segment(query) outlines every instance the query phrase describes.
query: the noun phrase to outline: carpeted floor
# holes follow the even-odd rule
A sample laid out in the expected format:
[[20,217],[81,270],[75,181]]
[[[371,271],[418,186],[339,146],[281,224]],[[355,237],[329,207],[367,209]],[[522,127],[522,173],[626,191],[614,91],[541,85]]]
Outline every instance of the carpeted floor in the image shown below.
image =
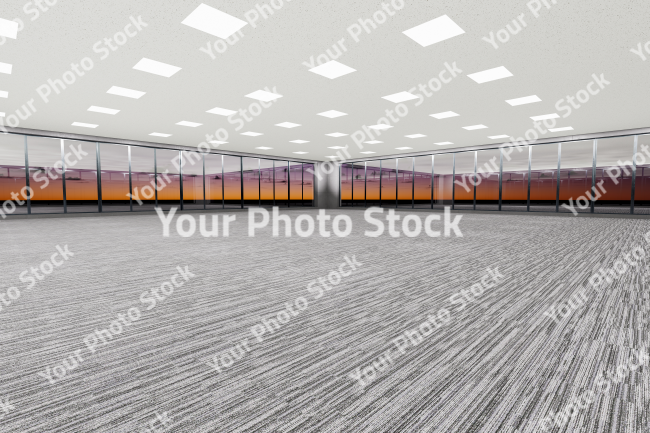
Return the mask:
[[[363,210],[349,210],[354,228],[349,237],[271,238],[270,227],[249,238],[246,213],[239,213],[228,238],[180,237],[175,230],[165,239],[157,215],[0,221],[2,294],[12,285],[21,289],[20,297],[0,306],[0,432],[527,432],[542,431],[541,420],[559,412],[587,390],[596,390],[592,400],[561,425],[550,425],[549,432],[647,432],[650,425],[650,360],[605,388],[597,386],[599,374],[616,375],[617,366],[627,365],[632,351],[649,347],[650,293],[648,289],[650,246],[642,237],[650,228],[650,220],[632,219],[465,214],[459,225],[464,237],[365,237],[364,229],[375,229],[363,220]],[[640,245],[649,256],[617,277],[605,290],[588,289],[586,299],[557,323],[543,313],[552,305],[565,305],[600,267],[611,268],[615,260]],[[419,325],[442,308],[450,310],[449,321],[402,354],[391,341]],[[45,261],[63,244],[75,255],[29,290],[18,275]],[[134,306],[142,315],[90,355],[83,338],[104,328]],[[340,267],[346,255],[363,264],[317,300],[306,288],[310,282]],[[139,296],[168,280],[185,265],[196,275],[148,311]],[[259,343],[250,330],[300,297],[310,304],[273,333],[265,333]],[[480,282],[487,269],[497,268],[504,278],[460,309],[449,297]],[[73,355],[76,350],[84,359],[54,383],[38,375]],[[372,365],[375,360],[374,378],[363,387],[349,375]],[[216,358],[234,361],[219,372],[211,365]]]

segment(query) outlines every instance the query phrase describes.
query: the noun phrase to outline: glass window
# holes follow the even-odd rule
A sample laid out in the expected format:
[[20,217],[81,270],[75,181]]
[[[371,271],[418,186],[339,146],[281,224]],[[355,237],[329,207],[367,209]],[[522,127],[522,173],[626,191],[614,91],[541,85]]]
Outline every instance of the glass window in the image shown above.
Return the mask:
[[274,186],[273,175],[274,175],[273,162],[272,160],[260,159],[260,195],[261,205],[266,206],[272,206],[273,204],[274,191],[273,186]]
[[353,205],[358,206],[365,206],[365,163],[355,163],[351,164],[352,168],[353,182]]
[[366,164],[366,201],[368,207],[379,206],[380,202],[380,161],[367,161]]
[[477,156],[477,166],[476,205],[476,209],[483,210],[498,210],[499,198],[499,183],[500,161],[500,149],[478,151]]
[[502,211],[527,211],[528,191],[529,151],[529,146],[514,146],[501,149],[503,154],[502,187]]
[[341,189],[340,193],[341,197],[341,206],[349,206],[352,204],[353,186],[353,164],[345,163],[340,165],[341,185]]
[[397,188],[397,159],[387,159],[381,161],[381,194],[380,198],[382,207],[396,207],[397,195],[396,196]]
[[[21,135],[11,134],[0,134],[0,199],[3,203],[6,201],[13,201],[13,206],[8,205],[3,211],[6,215],[7,210],[15,209],[12,214],[26,214],[28,210],[27,202],[28,192],[26,188],[25,153],[25,137]],[[12,199],[16,196],[17,200]]]
[[29,166],[30,178],[30,186],[33,192],[33,196],[31,202],[32,213],[64,213],[63,199],[62,164],[61,158],[62,148],[61,140],[57,139],[42,137],[35,137],[29,136],[27,139]]
[[440,155],[434,155],[434,187],[433,208],[441,208],[452,205],[453,183],[453,154],[442,154]]
[[225,190],[224,197],[224,204],[226,208],[242,208],[242,198],[241,191],[242,187],[241,182],[241,158],[237,157],[224,155],[224,183],[225,181],[224,190]]
[[[626,214],[630,213],[632,181],[632,158],[634,151],[634,136],[598,139],[597,141],[596,164],[596,186],[594,208],[594,213],[621,213]],[[619,161],[624,163],[619,167]]]
[[223,156],[214,154],[206,154],[204,158],[205,162],[205,185],[206,207],[211,209],[218,208],[223,208],[223,187],[224,189],[222,162]]
[[158,198],[157,203],[158,207],[164,210],[168,210],[174,207],[180,207],[180,152],[171,150],[157,149],[156,153],[158,180],[157,184],[158,192]]
[[455,163],[454,198],[454,209],[474,209],[474,187],[473,183],[475,170],[475,156],[476,152],[463,152],[456,154]]
[[204,204],[203,197],[204,193],[203,182],[203,154],[191,151],[182,151],[183,194],[183,209],[204,209]]
[[414,204],[416,208],[431,208],[432,200],[432,162],[433,160],[431,156],[414,157]]
[[314,172],[315,168],[313,163],[303,163],[303,204],[306,206],[313,206],[314,194]]
[[67,212],[98,212],[97,154],[96,153],[97,144],[94,142],[85,142],[69,140],[64,140],[64,152],[66,191]]
[[145,147],[131,146],[131,172],[133,195],[132,207],[134,211],[154,210],[156,200],[155,187],[156,189],[154,149]]
[[[634,214],[650,214],[650,135],[640,135],[638,138],[636,160],[636,176],[635,180],[634,209]],[[628,161],[627,157],[624,161]]]
[[402,207],[413,208],[413,160],[412,156],[407,158],[401,158],[397,160],[397,166],[398,170],[397,173],[398,179],[397,178],[398,189],[397,194],[398,200],[397,199],[398,207]]
[[[561,148],[561,161],[559,197],[560,203],[559,212],[572,212],[562,204],[571,205],[572,200],[573,209],[578,212],[587,213],[591,213],[591,203],[588,198],[592,190],[593,152],[593,140],[585,141],[562,143]],[[586,205],[583,199],[580,203],[576,203],[581,196],[587,198]]]
[[244,207],[258,207],[260,203],[259,202],[260,197],[259,192],[260,188],[259,165],[259,159],[255,158],[247,158],[242,158],[243,170],[242,172],[244,189]]
[[293,206],[301,205],[302,201],[302,163],[290,162],[290,205]]
[[530,211],[549,212],[556,212],[557,183],[558,151],[558,143],[547,144],[532,146],[531,163],[530,196]]
[[100,143],[101,192],[102,200],[102,212],[126,211],[130,211],[129,165],[129,161],[128,156],[129,146]]
[[275,206],[282,207],[288,206],[288,161],[275,161],[275,181],[274,185],[275,191]]

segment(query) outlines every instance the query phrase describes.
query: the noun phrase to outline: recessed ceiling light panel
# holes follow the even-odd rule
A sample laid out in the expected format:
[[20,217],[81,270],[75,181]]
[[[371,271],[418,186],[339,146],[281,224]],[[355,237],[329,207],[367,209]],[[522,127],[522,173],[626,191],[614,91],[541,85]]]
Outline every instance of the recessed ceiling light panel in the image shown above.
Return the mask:
[[560,116],[556,113],[552,113],[550,114],[535,116],[530,117],[531,119],[535,121],[539,121],[543,120],[559,118]]
[[341,137],[349,135],[347,134],[337,132],[335,133],[325,134],[326,136],[337,137]]
[[297,124],[290,122],[282,122],[284,123],[276,124],[276,126],[277,126],[285,128],[294,128],[302,125],[298,124]]
[[104,107],[92,106],[90,107],[89,107],[88,111],[95,112],[112,115],[118,114],[120,110],[107,108]]
[[223,116],[229,116],[238,112],[236,111],[222,108],[216,107],[212,109],[207,111],[208,113],[215,114]]
[[244,96],[264,102],[269,102],[277,99],[282,97],[282,95],[276,94],[268,91],[262,90],[258,90],[256,91]]
[[574,129],[573,127],[563,127],[559,128],[550,128],[549,131],[551,132],[555,132],[570,131]]
[[202,125],[203,124],[194,122],[186,121],[181,121],[175,124],[178,124],[176,125],[191,127],[197,127]]
[[[18,27],[18,23],[14,21],[3,19],[0,18],[0,36],[2,36],[13,39],[17,39]],[[35,16],[38,17],[38,15]]]
[[463,127],[463,129],[470,130],[474,130],[483,129],[487,128],[487,126],[480,124],[478,125],[474,125]]
[[170,137],[171,135],[172,134],[168,134],[155,132],[148,135],[151,135],[149,136],[162,137]]
[[12,65],[7,63],[0,62],[0,73],[9,74],[13,73],[12,72]]
[[382,98],[394,103],[399,103],[415,99],[418,99],[418,97],[408,92],[404,91],[398,93],[382,97]]
[[335,146],[331,147],[328,147],[328,148],[337,150],[340,149],[344,149],[347,147],[339,146]]
[[363,152],[359,152],[362,154],[373,154],[377,152],[369,151],[365,151]]
[[266,150],[270,150],[273,148],[267,147],[257,147],[255,149]]
[[504,67],[500,65],[500,67],[495,68],[471,74],[468,75],[469,78],[480,84],[497,80],[513,76],[513,74]]
[[450,142],[446,141],[447,142],[443,142],[433,143],[436,145],[449,145],[454,143]]
[[201,4],[186,18],[181,22],[183,24],[217,37],[224,39],[229,37],[247,24],[247,22],[214,8],[205,4]]
[[396,150],[408,150],[413,148],[410,147],[398,147],[400,148],[396,148]]
[[143,96],[145,92],[124,88],[116,86],[112,86],[106,93],[130,98],[137,99]]
[[297,151],[292,153],[296,154],[306,154],[309,152],[299,151]]
[[379,130],[384,130],[392,128],[393,126],[388,125],[384,124],[376,124],[378,125],[374,125],[368,126],[369,128]]
[[534,95],[524,97],[507,100],[505,101],[512,106],[515,106],[527,104],[538,102],[541,102],[541,100],[538,96]]
[[489,136],[488,138],[493,139],[497,139],[508,138],[511,136],[507,135],[497,135],[493,136]]
[[324,117],[332,118],[335,118],[347,115],[347,113],[345,113],[335,110],[331,110],[320,113],[317,114]]
[[371,141],[367,141],[363,143],[370,144],[378,144],[383,143],[382,141],[372,140]]
[[289,142],[294,143],[300,144],[309,143],[309,141],[301,140],[294,140]]
[[3,98],[8,98],[8,91],[0,91],[0,97]]
[[227,144],[228,142],[221,141],[215,140],[209,141],[210,144],[215,144],[219,145],[223,144]]
[[99,126],[95,124],[93,124],[79,122],[74,122],[73,121],[72,126],[75,126],[89,128],[95,128]]
[[357,71],[350,67],[336,61],[332,60],[316,67],[309,69],[309,71],[325,77],[330,79],[334,79],[348,74]]
[[460,115],[452,111],[446,111],[448,112],[444,112],[433,114],[429,115],[437,119],[442,119],[459,116]]
[[407,135],[404,137],[409,138],[419,138],[426,137],[426,135],[420,134],[410,134],[412,135]]
[[407,36],[422,46],[425,47],[465,33],[465,31],[461,28],[450,18],[446,15],[445,15],[419,25],[403,32]]
[[170,77],[182,69],[181,68],[171,65],[146,58],[142,58],[133,68],[134,69],[165,77]]
[[241,133],[241,135],[250,136],[254,137],[257,136],[263,135],[262,133],[252,132],[248,131],[250,132]]

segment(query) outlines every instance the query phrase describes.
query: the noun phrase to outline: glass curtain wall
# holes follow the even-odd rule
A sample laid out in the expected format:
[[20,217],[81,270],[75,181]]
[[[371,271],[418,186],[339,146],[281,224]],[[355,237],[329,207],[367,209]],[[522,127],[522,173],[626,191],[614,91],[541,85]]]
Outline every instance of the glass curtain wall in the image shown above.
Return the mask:
[[361,163],[357,163],[351,164],[352,168],[353,196],[353,206],[365,206],[365,163]]
[[502,186],[502,210],[507,211],[518,211],[523,212],[527,211],[528,193],[529,151],[529,146],[516,146],[518,147],[504,148],[500,151],[503,153]]
[[182,167],[183,189],[183,209],[204,209],[204,187],[203,164],[203,154],[198,152],[182,151]]
[[431,208],[432,202],[432,179],[433,157],[431,156],[414,157],[414,204],[415,208]]
[[[596,170],[594,195],[596,199],[594,203],[594,213],[619,213],[626,214],[630,213],[633,171],[632,158],[634,154],[634,137],[617,137],[606,139],[598,139],[596,145]],[[624,163],[619,165],[619,161]]]
[[635,154],[636,168],[634,202],[634,214],[650,214],[650,135],[639,135],[637,141],[637,153]]
[[340,174],[341,178],[340,189],[341,206],[348,206],[352,205],[353,191],[353,164],[348,163],[340,164]]
[[274,170],[273,165],[274,161],[264,159],[260,159],[260,198],[262,206],[272,206],[274,197]]
[[244,207],[258,207],[260,198],[259,194],[260,184],[259,159],[255,158],[247,158],[242,158],[243,170],[242,172],[244,189]]
[[530,190],[530,212],[556,212],[557,185],[558,159],[559,143],[553,143],[547,144],[532,146],[531,163]]
[[223,155],[207,154],[204,156],[205,168],[205,192],[206,208],[212,209],[223,208],[223,190],[224,186],[223,177],[223,167],[222,163]]
[[474,209],[474,188],[475,158],[476,152],[464,152],[456,154],[455,163],[454,198],[454,209]]
[[161,149],[156,149],[157,173],[157,206],[164,210],[168,210],[174,207],[179,207],[181,198],[180,183],[180,152],[176,151]]
[[64,213],[63,164],[61,159],[62,153],[62,140],[43,137],[35,137],[29,136],[27,138],[30,184],[33,194],[31,201],[31,209],[32,213]]
[[302,163],[290,162],[290,206],[298,206],[302,205]]
[[154,149],[150,148],[135,146],[131,146],[131,171],[133,203],[132,201],[133,211],[145,211],[154,210],[156,203],[156,195],[155,190],[156,186]]
[[303,205],[308,206],[313,206],[314,194],[314,175],[315,167],[313,163],[303,163]]
[[131,211],[131,205],[129,179],[129,146],[100,143],[101,192],[102,208],[102,212]]
[[387,159],[381,161],[381,207],[386,207],[395,208],[397,199],[397,159]]
[[[3,203],[9,201],[13,202],[13,205],[8,205],[3,210],[6,214],[8,210],[15,209],[10,213],[17,214],[24,214],[28,213],[28,206],[27,199],[29,195],[26,186],[25,151],[25,136],[10,134],[2,134],[0,137],[0,199]],[[17,197],[16,201],[13,197]]]
[[289,187],[288,166],[288,161],[275,161],[275,166],[274,170],[275,174],[275,181],[274,185],[275,191],[275,205],[279,207],[288,207],[288,191]]
[[71,213],[76,212],[99,212],[98,199],[97,156],[97,144],[94,142],[85,142],[69,140],[63,140],[65,169],[65,180],[67,212]]
[[445,206],[452,206],[453,200],[453,180],[454,158],[453,154],[434,155],[434,164],[433,177],[434,181],[433,208],[441,209]]
[[593,140],[575,142],[562,143],[561,148],[561,162],[559,196],[560,205],[559,212],[572,212],[567,206],[573,206],[573,209],[580,213],[591,213],[591,202],[589,199],[592,189],[593,157]]
[[380,177],[381,171],[380,167],[381,163],[380,161],[366,161],[366,206],[368,207],[380,205]]
[[224,204],[225,208],[242,208],[242,197],[241,158],[239,157],[229,156],[223,155],[224,173]]
[[476,196],[476,210],[499,210],[499,184],[500,162],[500,150],[495,149],[477,152],[477,175]]
[[413,160],[412,156],[407,158],[402,158],[398,159],[397,164],[398,169],[397,176],[398,176],[397,183],[398,187],[397,194],[397,201],[398,207],[413,208],[413,190],[414,186],[413,179],[414,179],[413,172]]

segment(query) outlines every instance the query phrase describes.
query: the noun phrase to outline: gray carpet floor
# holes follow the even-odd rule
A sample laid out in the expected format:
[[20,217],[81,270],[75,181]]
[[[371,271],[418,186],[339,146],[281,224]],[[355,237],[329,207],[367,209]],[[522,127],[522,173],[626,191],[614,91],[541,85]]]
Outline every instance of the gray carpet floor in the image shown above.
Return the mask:
[[[162,225],[156,215],[0,221],[2,294],[12,285],[21,289],[21,296],[0,312],[0,432],[537,432],[543,419],[561,411],[587,390],[596,389],[599,374],[614,374],[636,349],[649,348],[650,293],[648,287],[650,248],[642,236],[650,230],[649,220],[631,219],[465,214],[459,225],[465,237],[365,237],[364,230],[373,228],[363,220],[363,210],[347,210],[355,227],[349,237],[271,238],[270,228],[248,238],[246,213],[238,213],[229,238],[162,236]],[[563,424],[549,427],[554,432],[647,432],[650,425],[650,360],[594,395],[594,399]],[[568,302],[600,267],[607,268],[637,245],[645,248],[648,257],[619,276],[604,290],[592,290],[572,314],[557,323],[543,314],[550,306]],[[134,305],[143,315],[93,354],[83,351],[83,362],[54,384],[38,375],[85,347],[84,337],[108,325]],[[445,307],[451,312],[449,322],[400,355],[391,341]],[[302,296],[310,300],[307,308],[259,343],[249,329],[285,308],[285,303]],[[197,275],[148,312],[139,299],[141,294],[169,280],[178,265]],[[316,301],[306,288],[309,282],[337,269],[347,255],[364,264]],[[65,244],[75,255],[28,291],[18,275],[44,261]],[[490,266],[505,277],[459,312],[449,297],[479,282]],[[389,350],[393,360],[363,388],[349,375],[375,362]],[[208,364],[247,338],[250,350],[220,373]],[[157,416],[168,416],[164,426]]]

